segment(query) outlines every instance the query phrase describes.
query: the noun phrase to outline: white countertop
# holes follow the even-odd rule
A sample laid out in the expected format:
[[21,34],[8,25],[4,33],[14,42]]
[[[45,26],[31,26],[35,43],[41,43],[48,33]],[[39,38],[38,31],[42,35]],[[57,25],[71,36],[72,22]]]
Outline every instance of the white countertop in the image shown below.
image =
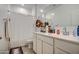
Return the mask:
[[38,32],[34,32],[41,35],[43,35],[54,38],[59,38],[59,39],[71,42],[79,44],[79,38],[77,37],[72,36],[74,35],[66,35],[60,34],[60,35],[49,33]]

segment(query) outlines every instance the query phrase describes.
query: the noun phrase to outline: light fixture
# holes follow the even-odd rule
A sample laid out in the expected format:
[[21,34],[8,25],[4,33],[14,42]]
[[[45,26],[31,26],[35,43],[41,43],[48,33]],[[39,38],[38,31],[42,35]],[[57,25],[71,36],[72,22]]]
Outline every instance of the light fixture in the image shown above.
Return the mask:
[[21,4],[21,6],[24,6],[24,4]]
[[43,13],[43,9],[41,9],[40,12]]
[[27,15],[28,14],[28,10],[24,8],[18,7],[16,10],[16,12]]
[[10,7],[10,5],[8,5],[8,9],[7,13],[8,11],[8,16],[10,16],[10,10],[11,12]]

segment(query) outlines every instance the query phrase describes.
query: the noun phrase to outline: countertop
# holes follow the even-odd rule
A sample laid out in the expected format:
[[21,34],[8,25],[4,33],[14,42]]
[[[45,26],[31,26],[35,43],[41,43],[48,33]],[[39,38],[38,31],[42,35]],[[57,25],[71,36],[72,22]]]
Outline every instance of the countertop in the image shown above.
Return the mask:
[[75,37],[72,35],[67,35],[59,34],[61,35],[50,33],[46,33],[40,32],[36,32],[34,33],[38,34],[50,37],[58,39],[63,40],[74,43],[79,44],[79,37]]

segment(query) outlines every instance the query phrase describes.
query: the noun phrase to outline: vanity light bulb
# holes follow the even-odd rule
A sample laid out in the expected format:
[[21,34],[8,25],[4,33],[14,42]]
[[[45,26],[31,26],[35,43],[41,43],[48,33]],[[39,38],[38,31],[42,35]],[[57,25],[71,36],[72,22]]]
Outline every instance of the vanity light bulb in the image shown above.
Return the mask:
[[21,6],[24,6],[24,4],[21,4]]

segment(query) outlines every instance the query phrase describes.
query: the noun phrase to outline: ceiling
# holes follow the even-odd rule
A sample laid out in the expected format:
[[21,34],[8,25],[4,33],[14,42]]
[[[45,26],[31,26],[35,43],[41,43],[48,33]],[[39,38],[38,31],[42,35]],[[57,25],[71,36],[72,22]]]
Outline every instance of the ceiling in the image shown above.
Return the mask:
[[[38,16],[41,15],[40,9],[41,11],[41,8],[44,12],[43,11],[44,14],[48,12],[54,7],[57,5],[51,4],[0,4],[0,10],[4,10],[8,11],[9,8],[12,12],[19,12],[17,11],[21,12],[25,12],[24,13],[32,15],[33,14],[31,13],[36,11],[35,9],[35,5],[37,7],[37,14]],[[23,7],[24,10],[22,10]],[[22,9],[21,10],[21,11],[18,10]]]

